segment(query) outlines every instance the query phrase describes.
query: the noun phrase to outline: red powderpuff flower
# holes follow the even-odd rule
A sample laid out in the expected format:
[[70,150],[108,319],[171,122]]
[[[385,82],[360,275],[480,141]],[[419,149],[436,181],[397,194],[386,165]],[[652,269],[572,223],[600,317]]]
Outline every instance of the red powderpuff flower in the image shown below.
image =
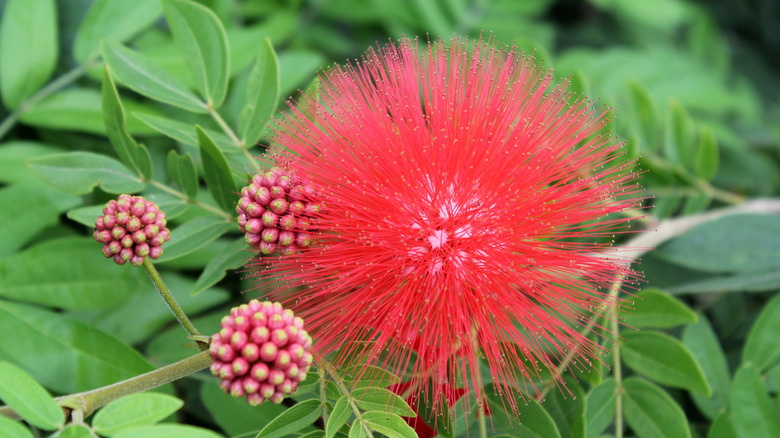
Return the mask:
[[279,121],[271,139],[278,149],[276,163],[294,174],[306,175],[327,208],[318,214],[315,244],[295,255],[257,260],[258,275],[271,279],[274,297],[293,305],[317,340],[316,353],[331,356],[338,366],[356,355],[368,362],[386,367],[423,387],[432,380],[428,401],[438,405],[456,397],[460,383],[466,381],[477,400],[483,399],[478,356],[483,356],[509,409],[516,411],[515,396],[544,368],[554,369],[568,352],[577,351],[572,367],[585,367],[605,350],[579,332],[606,300],[605,288],[619,275],[632,275],[620,259],[593,255],[608,250],[614,233],[625,231],[627,218],[604,217],[640,205],[633,163],[625,160],[622,146],[603,133],[608,113],[573,95],[523,53],[480,40],[472,49],[457,38],[450,43],[418,44],[418,40],[406,40],[367,52],[359,64],[333,67],[322,75],[317,97],[305,96]]

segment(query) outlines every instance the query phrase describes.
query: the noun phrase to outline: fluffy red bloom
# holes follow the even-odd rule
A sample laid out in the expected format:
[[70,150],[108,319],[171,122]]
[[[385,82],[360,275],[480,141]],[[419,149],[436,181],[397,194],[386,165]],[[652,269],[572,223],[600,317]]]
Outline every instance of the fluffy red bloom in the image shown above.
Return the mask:
[[[455,396],[462,381],[480,398],[482,390],[478,355],[485,358],[493,381],[505,396],[523,390],[542,368],[554,368],[568,351],[576,351],[575,368],[598,356],[603,350],[577,331],[593,317],[592,308],[605,300],[605,287],[627,268],[619,260],[593,256],[608,249],[611,235],[624,229],[626,219],[604,217],[639,205],[632,163],[626,161],[620,145],[603,133],[608,113],[569,93],[527,55],[480,40],[472,49],[456,38],[449,44],[420,44],[414,39],[367,52],[360,64],[333,67],[322,75],[317,97],[304,95],[278,123],[272,139],[278,150],[276,163],[294,174],[306,175],[326,206],[317,218],[316,244],[295,255],[257,260],[258,274],[271,279],[274,298],[284,300],[305,318],[319,354],[331,354],[337,365],[356,355],[419,383],[432,382],[429,401],[438,404]],[[515,410],[514,397],[506,397],[507,408]]]

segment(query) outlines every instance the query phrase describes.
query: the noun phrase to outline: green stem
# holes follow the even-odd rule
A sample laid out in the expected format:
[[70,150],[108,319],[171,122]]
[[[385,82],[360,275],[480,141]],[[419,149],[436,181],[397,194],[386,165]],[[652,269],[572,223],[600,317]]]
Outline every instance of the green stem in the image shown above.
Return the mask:
[[254,158],[252,156],[248,151],[246,146],[243,140],[241,140],[213,107],[209,107],[209,113],[212,117],[215,120],[222,130],[236,146],[240,148],[245,157],[249,163],[252,163]]
[[318,371],[320,383],[320,396],[322,413],[323,423],[327,426],[329,414],[327,410],[327,397],[326,388],[327,386],[325,378],[325,372],[322,367],[318,366]]
[[326,360],[321,360],[317,361],[318,369],[322,369],[330,375],[333,379],[342,394],[347,397],[350,406],[357,419],[354,421],[359,421],[362,426],[367,437],[373,438],[372,432],[364,422],[361,411],[357,406],[349,390],[343,382],[343,380],[337,372]]
[[615,401],[615,438],[622,438],[623,434],[623,417],[622,412],[623,410],[622,397],[623,390],[622,385],[622,368],[620,354],[620,350],[619,325],[617,313],[619,300],[618,296],[626,274],[622,273],[617,276],[611,287],[608,300],[612,301],[614,305],[610,307],[610,315],[612,342],[613,346],[612,352],[613,358],[613,372],[614,378],[617,383],[617,389]]
[[[127,395],[146,391],[190,375],[210,366],[212,360],[209,351],[204,351],[191,357],[144,374],[100,388],[84,392],[58,397],[54,399],[62,406],[81,411],[85,418],[96,410],[112,401]],[[19,418],[8,406],[0,407],[0,415],[12,418]]]
[[[187,332],[191,336],[201,336],[197,330],[171,294],[149,257],[144,257],[143,261],[143,265],[150,279],[179,323]],[[201,350],[205,350],[206,346],[202,343],[198,343]]]
[[224,211],[209,205],[196,200],[192,200],[188,198],[186,194],[171,188],[159,182],[154,180],[150,180],[149,183],[154,186],[174,196],[181,198],[187,202],[197,206],[203,209],[225,218],[229,221],[233,220],[232,216],[228,213]]

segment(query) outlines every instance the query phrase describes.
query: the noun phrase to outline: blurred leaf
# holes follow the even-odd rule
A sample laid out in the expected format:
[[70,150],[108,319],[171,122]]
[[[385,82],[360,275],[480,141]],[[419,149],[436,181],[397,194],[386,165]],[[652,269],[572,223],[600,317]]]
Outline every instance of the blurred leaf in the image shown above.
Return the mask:
[[53,72],[57,63],[58,54],[57,27],[57,12],[54,0],[8,0],[5,5],[0,22],[0,95],[6,107],[11,110],[16,109],[20,103],[37,91],[45,84]]
[[392,391],[383,388],[373,387],[367,387],[352,390],[352,397],[356,398],[356,403],[358,407],[365,411],[377,411],[391,413],[407,417],[416,417],[417,415],[403,399]]
[[671,386],[683,388],[709,396],[712,391],[706,379],[700,366],[687,348],[675,338],[659,332],[644,331],[637,333],[625,333],[621,351],[621,357],[626,364],[636,371],[649,377],[657,382]]
[[23,141],[10,141],[0,145],[0,182],[11,184],[42,184],[41,180],[28,169],[25,165],[26,160],[61,152],[65,152],[62,148],[42,143]]
[[[83,88],[69,88],[52,95],[42,100],[32,103],[19,113],[19,118],[23,123],[38,127],[50,128],[69,131],[81,131],[96,134],[105,134],[105,126],[101,106],[101,96],[98,90]],[[151,134],[155,132],[140,122],[134,117],[128,117],[126,128],[129,133],[142,135]],[[146,113],[157,111],[147,104],[125,100],[124,105],[128,112],[136,111]]]
[[583,97],[587,97],[590,93],[588,80],[580,69],[575,69],[572,73],[569,78],[570,85],[569,86],[569,90],[574,93],[581,95]]
[[671,217],[676,212],[684,198],[680,195],[664,195],[664,196],[656,198],[653,203],[653,214],[660,219],[665,219]]
[[780,359],[780,294],[776,294],[764,307],[750,331],[746,340],[743,352],[742,360],[746,363],[752,363],[758,371],[763,372],[775,365]]
[[0,301],[0,330],[15,335],[6,337],[0,345],[0,354],[6,355],[32,375],[36,380],[51,390],[60,393],[72,393],[108,385],[147,372],[152,368],[138,352],[101,331],[58,313],[23,304]]
[[278,438],[297,431],[313,423],[321,414],[320,400],[308,400],[299,403],[285,410],[264,427],[257,436],[257,438]]
[[261,138],[267,127],[267,122],[276,108],[280,95],[279,64],[270,39],[266,38],[263,42],[255,64],[249,76],[246,98],[247,102],[241,113],[238,125],[239,134],[246,147],[251,147]]
[[586,403],[585,415],[587,438],[594,438],[599,437],[604,430],[613,422],[615,415],[615,410],[616,396],[618,388],[617,383],[613,378],[607,378],[599,385],[592,389],[587,396]]
[[229,63],[227,39],[224,29],[217,16],[209,9],[201,5],[188,0],[163,0],[165,15],[174,37],[199,91],[210,107],[215,108],[220,106],[226,94],[229,75]]
[[222,438],[220,435],[210,430],[189,425],[167,424],[161,425],[143,426],[124,429],[113,436],[113,438],[136,438],[140,437],[149,438]]
[[[80,199],[76,196],[64,194],[52,188],[42,185],[13,185],[0,189],[0,203],[3,207],[0,211],[0,222],[3,226],[3,231],[0,235],[0,259],[14,253],[47,227],[58,224],[61,213],[80,204]],[[1,296],[4,283],[0,283],[0,294]]]
[[96,186],[109,193],[135,193],[141,191],[146,185],[128,170],[123,164],[109,157],[89,152],[69,152],[31,159],[27,161],[28,168],[46,182],[58,189],[67,193],[78,195],[91,193]]
[[125,125],[125,114],[117,90],[109,73],[108,66],[103,69],[102,96],[103,119],[108,137],[117,154],[124,163],[137,171],[145,181],[152,178],[152,163],[148,150],[142,145],[137,144],[127,131]]
[[97,0],[93,4],[80,26],[76,35],[73,49],[76,60],[83,64],[91,58],[98,55],[100,42],[105,38],[120,43],[129,39],[141,30],[151,25],[162,15],[162,9],[159,0],[137,0],[133,1],[113,0]]
[[321,68],[325,64],[326,60],[320,53],[311,51],[299,50],[288,50],[281,53],[278,57],[280,76],[280,95],[285,98],[293,94],[297,87],[311,80],[317,70]]
[[780,217],[772,215],[752,214],[735,214],[702,224],[659,248],[654,253],[661,258],[686,267],[707,272],[727,272],[758,273],[780,268]]
[[191,292],[192,296],[196,295],[205,289],[219,282],[225,275],[227,270],[237,269],[243,266],[246,260],[251,257],[251,253],[244,251],[247,245],[242,237],[229,245],[208,263],[202,272]]
[[721,411],[714,420],[711,425],[708,433],[707,438],[735,438],[737,435],[730,413],[726,411]]
[[696,314],[683,303],[670,295],[658,289],[648,288],[635,295],[637,299],[633,301],[635,308],[625,319],[624,325],[635,328],[664,328],[673,327],[679,325],[696,323],[697,319]]
[[148,97],[189,111],[201,113],[207,112],[206,103],[202,101],[175,78],[139,53],[112,41],[101,41],[101,53],[113,76],[119,81],[138,93]]
[[631,80],[628,84],[631,98],[633,102],[633,106],[634,112],[632,113],[636,118],[639,126],[637,127],[649,150],[653,151],[657,151],[659,147],[659,134],[662,128],[657,106],[649,93],[645,87],[635,80]]
[[129,272],[103,256],[100,251],[101,244],[89,238],[72,237],[46,241],[0,261],[0,277],[4,278],[0,286],[0,296],[22,301],[67,309],[101,309],[121,303],[138,285]]
[[566,388],[551,391],[543,402],[543,406],[553,419],[562,437],[579,438],[584,438],[586,430],[585,419],[585,395],[581,386],[577,382],[567,381]]
[[186,195],[188,199],[193,200],[197,198],[199,186],[198,175],[193,160],[189,154],[180,155],[174,150],[170,150],[167,159],[167,166],[169,174]]
[[217,238],[234,227],[233,223],[225,221],[224,219],[212,216],[204,216],[192,220],[172,230],[170,241],[166,243],[165,248],[158,262],[165,262],[188,254],[198,249]]
[[640,378],[632,377],[623,381],[624,395],[623,399],[625,416],[628,423],[639,438],[690,438],[691,436],[684,413],[680,407],[667,393],[657,386]]
[[183,401],[173,396],[157,393],[148,392],[128,395],[113,401],[98,411],[94,416],[91,423],[92,428],[101,435],[112,436],[123,429],[135,426],[150,425],[160,421],[177,411],[184,405]]
[[[71,315],[88,324],[109,334],[130,345],[138,344],[157,332],[167,324],[174,324],[174,318],[169,310],[164,304],[158,293],[145,277],[143,270],[136,270],[137,289],[128,295],[128,299],[121,305],[108,309],[86,312],[72,312]],[[187,292],[193,287],[193,280],[175,272],[167,271],[160,271],[172,294],[187,315],[195,315],[203,311],[228,300],[229,294],[226,290],[218,288],[209,289],[196,297],[190,297]],[[187,342],[184,332],[181,327],[177,327],[181,343]],[[134,321],[128,325],[127,321]]]
[[338,430],[344,425],[349,418],[351,413],[349,406],[349,401],[347,396],[342,396],[336,402],[326,424],[326,438],[333,438]]
[[709,279],[699,280],[681,284],[670,288],[669,291],[678,294],[692,294],[711,293],[734,292],[760,292],[780,289],[780,271],[769,271],[764,273],[752,274],[754,273],[740,274],[729,276],[713,276]]
[[[144,123],[156,131],[182,143],[197,147],[198,141],[193,124],[184,123],[161,117],[156,116],[149,114],[142,114],[138,113],[134,115]],[[233,144],[231,140],[225,135],[220,132],[204,129],[208,136],[213,139],[220,149],[226,152],[241,152],[240,148]]]
[[243,399],[237,399],[223,392],[220,388],[216,379],[210,379],[201,386],[200,397],[208,411],[219,426],[230,436],[249,435],[253,436],[266,425],[287,410],[287,406],[265,403],[255,407],[251,406]]
[[94,438],[93,434],[88,427],[83,424],[79,424],[69,423],[63,430],[56,434],[56,438]]
[[66,423],[63,411],[48,392],[25,371],[10,363],[0,361],[0,375],[4,376],[0,381],[0,399],[26,421],[36,427],[47,430],[54,430]]
[[725,355],[720,345],[717,336],[705,316],[700,315],[697,323],[686,327],[682,335],[682,341],[689,349],[701,367],[704,374],[712,389],[712,394],[709,398],[698,394],[691,394],[695,403],[699,408],[701,412],[711,419],[715,418],[721,410],[727,408],[731,379]]
[[685,198],[685,202],[682,209],[682,215],[686,216],[691,215],[697,214],[703,212],[711,203],[713,198],[709,194],[703,193],[697,193],[699,194],[690,195]]
[[230,212],[234,210],[238,190],[226,160],[223,154],[205,132],[197,125],[195,129],[197,134],[201,158],[204,170],[204,178],[210,191],[216,202],[223,210]]
[[669,104],[670,109],[666,127],[666,137],[663,145],[664,155],[670,162],[682,165],[687,168],[691,168],[695,158],[693,152],[693,145],[694,127],[692,119],[686,109],[676,100],[672,99]]
[[27,427],[24,426],[21,422],[12,420],[9,418],[0,415],[0,438],[34,438],[32,434]]
[[719,151],[717,141],[711,129],[707,125],[700,127],[699,140],[696,157],[693,166],[694,173],[699,177],[709,182],[717,173],[719,165]]
[[[493,382],[484,386],[484,394],[487,400],[492,420],[508,429],[513,428],[529,432],[538,436],[548,438],[561,437],[560,433],[552,418],[534,397],[515,395],[514,400],[505,400],[499,396],[498,388]],[[522,421],[519,425],[514,417],[518,413]],[[512,408],[512,415],[507,411]]]
[[365,412],[362,417],[368,427],[372,430],[383,434],[390,438],[417,438],[416,432],[398,415],[390,413],[372,411],[370,412]]
[[744,363],[735,374],[730,393],[730,406],[734,428],[739,438],[775,438],[780,436],[780,421],[778,417],[776,406],[770,398],[762,382],[758,370],[751,363]]

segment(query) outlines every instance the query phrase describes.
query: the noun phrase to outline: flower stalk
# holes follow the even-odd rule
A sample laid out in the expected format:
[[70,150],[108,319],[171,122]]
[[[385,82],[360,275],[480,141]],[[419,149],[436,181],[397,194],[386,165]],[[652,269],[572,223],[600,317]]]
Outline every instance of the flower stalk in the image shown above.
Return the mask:
[[[154,265],[148,257],[144,257],[143,262],[143,266],[147,274],[157,290],[179,323],[187,332],[189,336],[200,336],[200,334],[194,326],[173,296]],[[203,351],[208,347],[198,341],[199,348]]]

